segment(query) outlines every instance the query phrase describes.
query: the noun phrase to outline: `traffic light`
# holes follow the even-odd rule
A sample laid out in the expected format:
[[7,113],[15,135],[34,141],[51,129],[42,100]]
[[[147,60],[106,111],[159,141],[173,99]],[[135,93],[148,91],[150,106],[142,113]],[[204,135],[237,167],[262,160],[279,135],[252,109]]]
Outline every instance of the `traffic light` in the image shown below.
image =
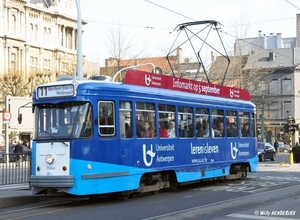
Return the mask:
[[289,116],[287,120],[287,126],[285,127],[286,133],[288,133],[292,135],[294,135],[296,129],[294,128],[297,127],[299,126],[294,124],[296,123],[294,122],[296,122],[294,117],[290,116]]

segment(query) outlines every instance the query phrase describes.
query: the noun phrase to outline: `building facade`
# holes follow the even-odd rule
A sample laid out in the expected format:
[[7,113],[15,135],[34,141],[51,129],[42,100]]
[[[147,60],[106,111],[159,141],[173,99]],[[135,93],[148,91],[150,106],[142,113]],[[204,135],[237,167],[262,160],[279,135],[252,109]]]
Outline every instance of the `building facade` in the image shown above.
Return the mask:
[[[0,0],[0,74],[4,74],[16,71],[21,71],[25,73],[70,73],[77,63],[77,10],[74,0],[46,0],[42,1],[36,0]],[[82,30],[87,22],[83,20],[82,25]]]
[[[30,73],[39,77],[47,76],[48,81],[52,81],[56,80],[57,76],[61,74],[71,74],[73,69],[77,67],[77,8],[74,0],[0,0],[0,74],[21,73],[26,76],[23,80],[29,80]],[[85,61],[83,56],[83,68],[87,70],[91,75],[99,72],[100,67],[89,65]],[[2,135],[5,127],[2,122],[2,112],[1,114],[0,121],[2,129],[0,129],[0,145],[3,140]],[[2,100],[4,100],[3,94],[0,94],[1,103],[1,107],[4,108]],[[82,32],[87,22],[82,20]],[[13,117],[17,117],[15,114]]]
[[[270,141],[274,142],[277,137],[288,139],[287,135],[284,129],[288,116],[292,116],[296,119],[296,123],[300,123],[300,73],[299,69],[300,65],[300,48],[296,47],[297,48],[287,48],[268,50],[257,50],[248,57],[247,63],[243,70],[246,73],[255,74],[256,80],[251,82],[248,89],[251,93],[252,101],[257,105],[257,122],[260,133],[264,132],[263,138],[270,143]],[[297,131],[294,137],[294,142],[299,142],[299,134]]]

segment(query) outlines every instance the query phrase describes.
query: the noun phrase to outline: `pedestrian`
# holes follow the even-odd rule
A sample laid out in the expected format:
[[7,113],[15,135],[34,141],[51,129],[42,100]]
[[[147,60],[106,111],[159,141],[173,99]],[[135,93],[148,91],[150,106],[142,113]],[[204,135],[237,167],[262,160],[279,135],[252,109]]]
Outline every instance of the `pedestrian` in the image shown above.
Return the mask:
[[23,154],[24,152],[23,147],[22,143],[23,145],[23,141],[21,140],[19,140],[17,145],[16,145],[14,149],[14,153],[16,154],[16,166],[20,166],[20,161]]
[[278,152],[279,142],[278,144],[277,139],[274,144],[274,147],[276,151],[277,154]]
[[30,149],[29,144],[27,139],[24,139],[23,141],[23,145],[29,149]]

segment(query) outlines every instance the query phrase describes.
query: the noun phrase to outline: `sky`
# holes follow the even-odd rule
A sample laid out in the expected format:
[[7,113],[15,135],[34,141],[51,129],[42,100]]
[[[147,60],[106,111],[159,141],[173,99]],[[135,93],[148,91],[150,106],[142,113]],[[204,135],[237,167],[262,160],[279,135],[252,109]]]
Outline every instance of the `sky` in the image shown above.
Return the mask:
[[[83,38],[82,43],[83,53],[88,61],[99,63],[102,67],[106,59],[111,56],[112,47],[110,41],[111,37],[111,33],[116,33],[117,29],[121,29],[122,39],[133,47],[123,57],[129,59],[135,56],[144,57],[153,57],[166,56],[172,45],[178,33],[174,29],[178,24],[195,21],[212,20],[218,21],[223,25],[220,34],[227,52],[233,51],[233,46],[235,37],[244,38],[256,37],[260,29],[267,37],[272,33],[281,33],[283,38],[296,37],[296,15],[300,13],[300,0],[294,0],[199,0],[112,0],[108,1],[92,0],[81,0],[81,18],[89,22],[84,28]],[[189,53],[182,56],[189,57]]]

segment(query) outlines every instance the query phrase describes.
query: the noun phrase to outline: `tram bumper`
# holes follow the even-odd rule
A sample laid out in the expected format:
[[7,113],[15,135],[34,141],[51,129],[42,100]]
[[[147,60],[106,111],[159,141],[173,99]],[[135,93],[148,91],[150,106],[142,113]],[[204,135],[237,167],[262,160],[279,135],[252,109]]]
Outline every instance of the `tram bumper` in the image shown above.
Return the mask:
[[43,188],[69,188],[74,186],[74,176],[70,175],[66,176],[31,176],[31,185],[32,187]]

